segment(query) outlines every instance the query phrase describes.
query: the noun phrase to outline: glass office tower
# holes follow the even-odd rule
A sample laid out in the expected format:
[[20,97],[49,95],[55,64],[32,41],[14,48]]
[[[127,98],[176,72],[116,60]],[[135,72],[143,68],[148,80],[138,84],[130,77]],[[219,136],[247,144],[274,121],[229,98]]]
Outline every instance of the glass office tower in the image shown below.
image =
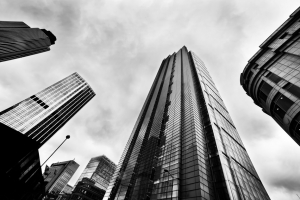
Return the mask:
[[31,28],[23,22],[5,21],[0,21],[0,62],[6,61],[39,53],[45,52],[50,50],[50,46],[54,44],[56,40],[56,38],[51,32],[44,29],[35,28]]
[[285,22],[260,45],[260,50],[249,60],[240,77],[240,82],[247,94],[253,99],[255,104],[261,107],[264,112],[273,118],[296,143],[300,146],[300,105],[299,101],[300,97],[300,36],[299,32],[300,28],[300,7],[295,10]]
[[95,186],[101,189],[106,190],[109,184],[109,182],[116,168],[116,165],[108,158],[104,155],[100,155],[102,156],[95,157],[90,160],[83,172],[77,181],[75,185],[79,182],[84,178],[88,178],[93,180],[94,182],[95,180]]
[[103,189],[101,189],[95,185],[96,182],[90,178],[84,177],[83,179],[76,184],[76,186],[72,192],[72,196],[67,200],[102,200],[104,196],[105,192],[105,190]]
[[241,200],[252,199],[266,200],[270,199],[250,159],[223,101],[204,63],[192,52],[188,52],[187,47],[183,48],[163,60],[140,114],[105,195],[104,200],[154,200],[158,199],[179,200]]
[[51,86],[15,105],[1,112],[0,113],[0,122],[22,133],[36,141],[41,146],[47,141],[65,124],[86,104],[95,96],[95,94],[89,85],[76,73],[73,74],[56,83]]
[[62,162],[54,163],[49,167],[51,168],[46,167],[44,174],[44,180],[46,184],[46,192],[53,194],[59,194],[67,185],[67,184],[74,174],[80,165],[73,160],[69,160],[71,161],[66,161]]
[[73,189],[73,187],[68,184],[67,184],[60,193],[63,194],[71,194]]

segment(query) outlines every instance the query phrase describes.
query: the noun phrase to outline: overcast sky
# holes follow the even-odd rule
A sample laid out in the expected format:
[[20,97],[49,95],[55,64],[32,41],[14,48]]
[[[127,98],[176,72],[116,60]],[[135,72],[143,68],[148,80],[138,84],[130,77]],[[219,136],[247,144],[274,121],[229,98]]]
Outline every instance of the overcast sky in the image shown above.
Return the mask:
[[211,74],[233,119],[255,167],[272,200],[300,200],[295,194],[300,194],[300,148],[271,118],[261,111],[246,94],[239,83],[239,76],[247,62],[258,49],[260,44],[278,27],[282,24],[299,5],[299,0],[280,1],[252,0],[248,1],[238,0],[166,1],[135,0],[130,1],[96,0],[66,0],[62,1],[30,0],[1,0],[0,5],[0,21],[23,21],[31,27],[44,28],[51,31],[58,39],[49,52],[1,63],[0,84],[0,111],[32,95],[75,72],[79,73],[91,86],[97,95],[40,149],[41,162],[45,161],[69,133],[71,137],[47,163],[49,165],[54,162],[74,159],[81,165],[69,183],[73,186],[91,157],[104,154],[117,164],[162,60],[185,45],[203,60]]

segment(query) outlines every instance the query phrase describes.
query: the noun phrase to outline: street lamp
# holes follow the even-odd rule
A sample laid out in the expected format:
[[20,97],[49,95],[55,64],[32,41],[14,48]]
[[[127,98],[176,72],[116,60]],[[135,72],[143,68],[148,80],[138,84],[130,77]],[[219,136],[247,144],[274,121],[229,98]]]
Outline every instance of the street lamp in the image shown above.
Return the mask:
[[70,135],[67,135],[65,139],[55,150],[47,159],[40,167],[42,167],[50,158],[60,147],[60,145],[61,147],[63,143],[68,139],[70,139]]

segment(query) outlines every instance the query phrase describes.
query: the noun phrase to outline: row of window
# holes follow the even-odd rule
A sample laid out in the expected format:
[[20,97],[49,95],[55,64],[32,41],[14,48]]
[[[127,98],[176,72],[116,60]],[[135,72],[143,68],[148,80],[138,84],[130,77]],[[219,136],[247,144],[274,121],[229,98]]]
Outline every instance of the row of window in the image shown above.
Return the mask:
[[44,102],[40,99],[34,95],[29,98],[33,99],[35,101],[45,109],[47,109],[49,106]]
[[[281,93],[277,92],[272,103],[271,104],[271,111],[278,120],[281,121],[283,120],[285,114],[288,110],[294,103],[294,102]],[[261,101],[266,102],[268,96],[273,88],[273,87],[263,80],[259,89],[258,96]],[[300,98],[300,88],[292,83],[287,83],[283,88],[294,96],[298,98]],[[269,73],[266,77],[270,80],[276,84],[281,80],[282,80],[282,78],[273,73]]]

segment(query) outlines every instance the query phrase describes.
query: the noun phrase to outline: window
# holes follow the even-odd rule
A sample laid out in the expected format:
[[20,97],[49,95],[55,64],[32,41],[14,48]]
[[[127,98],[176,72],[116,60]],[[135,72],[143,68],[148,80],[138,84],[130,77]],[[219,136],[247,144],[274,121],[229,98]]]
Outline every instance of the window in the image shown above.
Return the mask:
[[248,75],[247,81],[248,80],[250,80],[253,74],[253,72],[251,70]]
[[294,103],[293,101],[292,101],[281,93],[279,91],[275,96],[273,101],[271,105],[271,112],[273,112],[275,117],[279,120],[281,120],[283,119],[285,114],[288,110]]
[[280,36],[279,39],[283,39],[289,34],[286,32]]
[[267,98],[267,95],[266,95],[262,92],[259,93],[259,98],[265,102],[266,102]]
[[295,103],[292,101],[288,98],[283,95],[282,94],[278,100],[277,100],[276,104],[280,107],[285,111],[286,111]]
[[290,83],[288,83],[282,87],[282,88],[286,90],[293,84]]
[[272,89],[272,86],[271,86],[265,82],[263,80],[262,87],[261,86],[260,91],[267,95],[269,94]]
[[254,63],[252,67],[252,69],[256,70],[257,69],[259,65],[256,63]]
[[290,127],[290,131],[292,134],[293,135],[299,135],[300,137],[300,113],[298,113],[294,118],[291,123]]
[[259,90],[259,95],[258,95],[260,99],[264,101],[265,103],[267,98],[267,97],[272,89],[273,89],[272,86],[271,86],[264,81],[262,81],[261,86]]
[[296,97],[300,98],[300,88],[297,86],[290,83],[289,83],[287,84],[283,87],[283,88],[289,92]]
[[277,84],[281,79],[282,81],[282,78],[271,72],[265,77],[267,77],[273,82]]
[[277,117],[279,117],[279,119],[283,119],[285,114],[285,113],[280,107],[276,106],[275,105],[275,109],[273,110]]

